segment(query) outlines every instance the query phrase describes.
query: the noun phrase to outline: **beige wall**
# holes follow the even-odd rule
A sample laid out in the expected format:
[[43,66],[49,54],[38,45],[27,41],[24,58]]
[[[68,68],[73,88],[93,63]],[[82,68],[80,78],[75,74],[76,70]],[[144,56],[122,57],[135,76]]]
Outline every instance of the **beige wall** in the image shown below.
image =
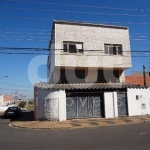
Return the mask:
[[[104,50],[104,44],[108,43],[109,44],[122,44],[123,48],[123,55],[108,55],[104,54],[104,51],[98,52],[84,51],[84,54],[79,54],[59,55],[55,55],[56,61],[55,59],[56,66],[66,66],[87,67],[106,67],[127,68],[131,67],[131,58],[129,53],[126,53],[126,51],[130,51],[129,35],[128,30],[129,29],[118,29],[114,28],[98,27],[86,26],[72,25],[56,24],[55,27],[55,48],[58,49],[62,49],[63,47],[63,41],[68,41],[83,42],[83,46],[85,50]],[[56,54],[68,54],[65,52],[56,50]],[[94,56],[89,56],[92,55]]]
[[[52,42],[50,46],[51,49],[50,56],[49,60],[50,68],[48,71],[48,82],[53,83],[57,83],[58,79],[59,71],[58,67],[72,67],[70,68],[79,67],[85,67],[91,69],[89,70],[93,70],[86,79],[86,82],[94,82],[95,78],[94,76],[95,68],[102,68],[106,69],[113,68],[120,70],[120,82],[124,82],[125,81],[124,76],[124,70],[130,67],[131,67],[131,57],[129,52],[130,50],[129,32],[128,29],[117,28],[111,27],[112,28],[107,27],[103,27],[85,26],[77,25],[59,24],[55,24],[55,31],[52,37]],[[85,53],[70,54],[62,51],[64,50],[59,50],[59,49],[63,49],[63,41],[68,41],[83,42],[83,48],[86,50],[103,50],[99,52],[85,51],[83,52]],[[108,55],[104,54],[104,44],[122,44],[123,48],[123,55]]]

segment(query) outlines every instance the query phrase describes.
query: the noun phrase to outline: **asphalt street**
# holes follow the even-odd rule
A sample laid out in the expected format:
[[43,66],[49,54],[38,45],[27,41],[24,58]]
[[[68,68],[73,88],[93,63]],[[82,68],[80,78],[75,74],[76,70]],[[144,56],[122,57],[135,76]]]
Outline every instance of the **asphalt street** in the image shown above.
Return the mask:
[[90,128],[80,129],[58,130],[36,130],[18,129],[10,127],[9,128],[10,119],[0,119],[0,150],[136,150],[146,150],[150,149],[150,124],[146,123],[145,124],[127,125],[116,126],[102,127]]

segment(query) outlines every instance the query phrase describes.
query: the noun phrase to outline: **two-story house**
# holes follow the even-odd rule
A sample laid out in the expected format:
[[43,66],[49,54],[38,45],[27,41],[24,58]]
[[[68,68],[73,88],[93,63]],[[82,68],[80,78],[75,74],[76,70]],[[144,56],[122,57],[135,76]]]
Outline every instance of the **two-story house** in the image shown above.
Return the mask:
[[59,121],[76,118],[85,118],[100,117],[111,118],[121,116],[129,116],[145,114],[150,114],[150,108],[148,99],[144,98],[149,96],[149,91],[147,88],[134,85],[125,84],[125,79],[124,70],[131,67],[130,42],[129,39],[129,31],[127,27],[99,24],[64,21],[53,21],[51,36],[51,40],[49,44],[50,53],[47,62],[47,67],[48,83],[39,83],[34,85],[34,98],[35,106],[34,110],[35,119],[48,120],[59,120]]
[[76,22],[58,21],[54,21],[53,24],[51,36],[51,40],[49,45],[50,51],[50,55],[47,62],[48,70],[48,82],[51,83],[106,83],[110,82],[112,83],[121,82],[125,82],[124,70],[131,67],[130,45],[129,36],[129,31],[127,27],[106,25],[98,24],[86,23]]

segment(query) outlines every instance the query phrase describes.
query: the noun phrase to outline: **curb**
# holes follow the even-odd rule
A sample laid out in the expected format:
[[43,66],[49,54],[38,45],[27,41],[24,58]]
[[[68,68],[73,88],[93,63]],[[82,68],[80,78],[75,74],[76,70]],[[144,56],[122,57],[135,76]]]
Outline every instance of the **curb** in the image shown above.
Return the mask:
[[[32,128],[20,126],[17,126],[10,123],[9,126],[13,128],[21,129],[34,130],[57,130],[61,129],[59,130],[64,129],[74,129],[72,128],[65,127],[51,128]],[[76,129],[78,128],[73,128]]]
[[13,122],[8,125],[11,127],[21,129],[36,130],[59,130],[72,129],[70,130],[75,129],[87,128],[102,127],[112,126],[123,125],[139,124],[142,123],[140,124],[145,123],[150,123],[150,120],[141,120],[136,122],[132,121],[128,123],[124,123],[118,124],[120,123],[116,124],[118,123],[114,124],[110,124],[102,125],[97,125],[91,126],[93,125],[89,126],[81,126],[83,125],[76,127],[60,127],[48,128],[50,127],[46,128],[34,128],[33,126],[33,128],[21,126],[14,125]]

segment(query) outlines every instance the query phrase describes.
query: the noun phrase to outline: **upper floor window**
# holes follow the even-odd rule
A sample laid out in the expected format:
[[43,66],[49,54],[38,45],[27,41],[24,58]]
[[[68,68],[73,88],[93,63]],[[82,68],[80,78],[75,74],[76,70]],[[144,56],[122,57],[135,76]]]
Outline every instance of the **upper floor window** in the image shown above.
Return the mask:
[[83,53],[83,43],[81,42],[63,42],[63,50],[64,52],[75,53]]
[[123,53],[122,45],[118,44],[104,44],[104,48],[105,54],[118,55],[122,55]]

